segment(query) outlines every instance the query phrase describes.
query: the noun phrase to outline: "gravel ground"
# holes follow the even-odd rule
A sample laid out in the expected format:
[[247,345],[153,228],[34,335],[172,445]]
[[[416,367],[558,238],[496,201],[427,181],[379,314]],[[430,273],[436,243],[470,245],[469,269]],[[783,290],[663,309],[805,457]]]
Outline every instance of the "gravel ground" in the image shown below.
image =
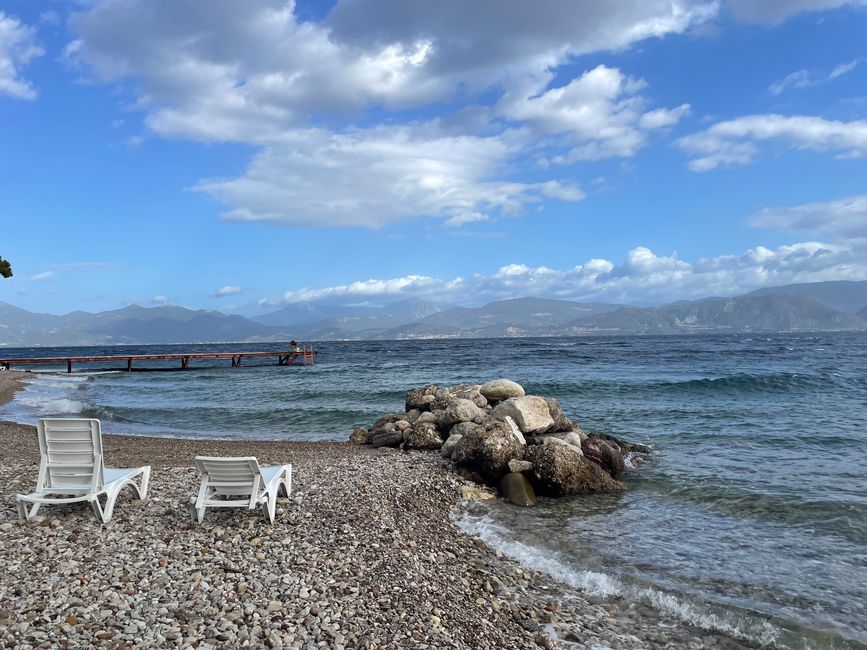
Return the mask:
[[[0,483],[4,507],[0,508],[0,543],[5,569],[0,576],[0,643],[6,647],[76,648],[81,647],[503,648],[742,648],[738,642],[659,617],[651,610],[620,602],[590,600],[499,555],[480,541],[463,535],[450,520],[464,484],[437,454],[326,443],[188,440],[105,435],[106,462],[115,468],[152,464],[151,492],[144,502],[122,494],[111,523],[102,527],[86,504],[43,508],[39,522],[18,525],[13,494],[33,489],[37,471],[38,449],[34,427],[0,421]],[[187,501],[198,485],[191,461],[195,454],[256,455],[263,464],[292,462],[294,494],[280,501],[274,526],[265,525],[257,512],[235,509],[208,512],[202,526],[191,525]]]

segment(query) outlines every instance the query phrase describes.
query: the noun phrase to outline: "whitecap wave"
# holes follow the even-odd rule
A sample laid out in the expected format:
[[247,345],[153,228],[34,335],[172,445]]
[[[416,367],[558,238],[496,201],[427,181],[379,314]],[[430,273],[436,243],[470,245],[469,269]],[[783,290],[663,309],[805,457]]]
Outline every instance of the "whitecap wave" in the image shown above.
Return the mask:
[[471,536],[479,538],[493,548],[530,569],[550,576],[556,580],[589,595],[608,598],[619,597],[649,605],[661,613],[694,626],[767,645],[773,644],[779,640],[782,630],[769,621],[753,617],[748,617],[741,613],[705,603],[692,602],[685,596],[664,591],[654,587],[635,584],[605,573],[580,569],[573,566],[558,552],[539,548],[516,539],[503,527],[495,522],[486,514],[479,515],[463,510],[453,514],[453,520],[460,530]]
[[56,398],[40,396],[27,396],[26,394],[16,400],[22,405],[31,408],[45,415],[78,414],[82,412],[87,405],[84,401],[67,398]]

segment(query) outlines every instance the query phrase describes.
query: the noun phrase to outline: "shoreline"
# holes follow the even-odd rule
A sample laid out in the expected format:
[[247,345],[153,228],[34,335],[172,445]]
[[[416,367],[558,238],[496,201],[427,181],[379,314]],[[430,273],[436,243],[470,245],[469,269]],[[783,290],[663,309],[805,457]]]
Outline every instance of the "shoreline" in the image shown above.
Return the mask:
[[0,406],[10,402],[14,399],[15,393],[25,388],[29,382],[31,377],[31,373],[23,371],[9,370],[0,371]]
[[[0,479],[4,488],[0,538],[10,562],[0,581],[0,638],[12,644],[178,644],[303,646],[312,641],[333,647],[612,648],[743,648],[756,646],[663,617],[642,606],[585,596],[547,576],[528,569],[458,529],[451,516],[461,507],[460,487],[465,484],[437,454],[357,447],[348,443],[187,439],[104,434],[104,453],[109,466],[153,466],[150,495],[141,503],[121,496],[111,524],[100,527],[89,508],[82,505],[45,507],[42,522],[22,526],[15,523],[14,493],[31,490],[37,473],[38,447],[33,426],[0,421]],[[295,480],[291,499],[281,499],[273,527],[263,523],[257,512],[241,510],[209,511],[203,525],[191,526],[186,501],[197,489],[194,454],[256,455],[263,464],[292,461]],[[61,578],[50,588],[45,576]]]

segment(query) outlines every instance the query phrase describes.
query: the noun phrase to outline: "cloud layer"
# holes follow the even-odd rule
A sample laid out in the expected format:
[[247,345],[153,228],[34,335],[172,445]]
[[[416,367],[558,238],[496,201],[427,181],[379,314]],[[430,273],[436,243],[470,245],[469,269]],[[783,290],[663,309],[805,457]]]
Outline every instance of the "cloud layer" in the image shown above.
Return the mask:
[[[580,188],[554,176],[531,184],[520,180],[522,167],[614,157],[633,157],[655,131],[672,126],[690,111],[688,106],[657,107],[642,93],[646,84],[617,69],[601,66],[555,84],[556,73],[577,54],[627,47],[642,40],[683,32],[714,17],[718,6],[711,0],[628,0],[616,3],[556,0],[542,8],[517,0],[431,3],[339,2],[324,22],[301,22],[286,0],[215,1],[204,5],[196,0],[127,0],[123,2],[96,1],[69,20],[78,37],[67,49],[68,59],[100,81],[111,83],[133,80],[136,108],[144,112],[147,126],[161,136],[215,142],[245,142],[260,147],[245,173],[237,178],[204,180],[196,187],[228,205],[226,218],[292,225],[377,227],[410,218],[436,217],[453,226],[515,214],[545,197],[574,202],[584,197]],[[447,105],[437,119],[407,120],[402,110]]]
[[400,299],[417,298],[443,303],[478,305],[492,300],[531,296],[577,300],[634,303],[662,303],[679,299],[734,295],[765,286],[835,279],[867,280],[867,259],[862,251],[849,246],[814,242],[805,242],[771,249],[759,246],[739,255],[729,255],[689,262],[675,255],[658,255],[646,247],[632,249],[620,265],[604,259],[593,259],[568,269],[556,269],[515,264],[503,266],[491,275],[476,274],[470,277],[440,278],[416,275],[359,281],[337,286],[291,290],[283,295],[284,302],[320,301],[341,304],[362,302],[385,303]]
[[736,166],[750,164],[760,153],[760,143],[776,142],[784,147],[793,149],[834,152],[839,158],[853,158],[867,155],[867,120],[844,122],[809,116],[751,115],[717,123],[704,131],[680,138],[676,144],[692,158],[688,166],[695,172],[706,172],[721,166]]
[[847,6],[858,7],[867,6],[867,0],[728,0],[727,4],[736,18],[744,22],[770,24],[778,24],[791,17],[801,13],[828,10]]
[[30,61],[44,54],[44,50],[37,44],[35,37],[35,30],[14,17],[0,11],[0,96],[5,95],[19,99],[32,100],[36,98],[37,94],[36,90],[30,82],[20,76],[20,72]]
[[791,231],[811,232],[833,237],[838,240],[851,242],[856,240],[867,241],[867,195],[859,195],[824,203],[818,202],[798,206],[767,208],[759,211],[750,217],[749,222],[754,227]]

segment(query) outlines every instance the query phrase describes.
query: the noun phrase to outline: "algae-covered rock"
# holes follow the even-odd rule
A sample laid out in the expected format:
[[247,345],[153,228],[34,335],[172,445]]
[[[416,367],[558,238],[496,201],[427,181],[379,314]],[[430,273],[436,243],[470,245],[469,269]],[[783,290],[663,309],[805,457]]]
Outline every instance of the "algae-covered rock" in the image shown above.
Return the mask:
[[434,424],[430,423],[417,423],[414,427],[406,429],[403,433],[404,449],[439,449],[443,444],[443,440],[438,430]]
[[407,393],[405,401],[405,410],[408,411],[415,409],[425,411],[430,409],[430,405],[434,402],[437,389],[437,385],[429,385],[424,387],[413,389]]
[[599,436],[590,436],[582,443],[581,447],[585,457],[597,464],[614,478],[618,478],[625,472],[625,463],[619,446]]
[[572,446],[567,444],[544,444],[529,446],[526,450],[525,459],[533,464],[532,479],[533,484],[540,493],[551,496],[569,496],[604,491],[622,491],[626,489],[626,485],[612,478],[609,474],[596,464],[586,458]]
[[508,470],[508,462],[515,458],[521,459],[524,455],[525,441],[515,422],[510,418],[506,417],[501,419],[489,419],[476,429],[464,435],[454,450],[452,458],[456,463],[468,466],[478,471],[489,480],[498,481]]

